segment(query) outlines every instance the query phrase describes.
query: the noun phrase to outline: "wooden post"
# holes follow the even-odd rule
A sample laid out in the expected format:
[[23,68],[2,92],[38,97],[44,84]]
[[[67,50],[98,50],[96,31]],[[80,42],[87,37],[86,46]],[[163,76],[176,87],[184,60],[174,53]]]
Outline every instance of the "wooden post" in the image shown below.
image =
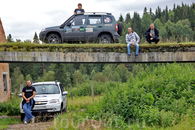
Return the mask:
[[94,102],[94,92],[93,83],[91,83],[91,87],[92,95],[92,99]]
[[22,92],[23,86],[23,81],[21,81],[20,84],[20,92]]
[[71,98],[73,102],[73,95],[71,91]]

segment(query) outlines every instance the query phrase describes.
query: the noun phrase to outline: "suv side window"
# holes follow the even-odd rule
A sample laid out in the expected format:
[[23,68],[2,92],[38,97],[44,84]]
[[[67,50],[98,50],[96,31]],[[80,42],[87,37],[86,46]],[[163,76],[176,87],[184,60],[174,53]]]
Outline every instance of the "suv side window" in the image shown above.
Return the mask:
[[60,84],[60,88],[62,93],[64,92],[64,88],[63,88],[62,84]]
[[98,16],[94,15],[96,16],[89,16],[88,21],[88,25],[101,24],[102,22],[102,17],[97,15]]
[[113,22],[111,17],[109,16],[104,16],[103,18],[104,24],[111,24]]
[[82,15],[78,15],[80,16],[75,16],[70,22],[72,26],[79,25],[84,25],[85,23],[86,16]]

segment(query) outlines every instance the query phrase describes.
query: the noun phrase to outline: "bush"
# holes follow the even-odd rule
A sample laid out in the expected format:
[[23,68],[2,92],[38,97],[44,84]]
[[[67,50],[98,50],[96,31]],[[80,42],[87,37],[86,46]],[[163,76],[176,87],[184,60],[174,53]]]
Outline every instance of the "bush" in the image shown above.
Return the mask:
[[[88,112],[91,117],[97,116],[102,116],[106,113],[112,113],[118,116],[122,116],[127,124],[129,119],[134,120],[138,120],[145,123],[150,126],[154,125],[167,127],[171,125],[174,121],[175,123],[179,122],[183,115],[187,114],[194,115],[195,97],[194,95],[195,91],[195,71],[194,67],[190,64],[175,64],[160,64],[156,67],[146,66],[143,71],[136,71],[139,72],[126,83],[118,85],[114,87],[107,87],[102,102],[100,102],[91,107]],[[136,66],[134,68],[138,69]]]
[[21,98],[19,98],[17,94],[13,95],[12,95],[10,99],[6,102],[4,102],[0,103],[0,113],[2,113],[10,116],[19,115],[20,115],[20,104]]
[[[68,91],[73,93],[74,96],[90,96],[92,95],[91,88],[91,83],[82,83],[84,84],[79,84],[75,87],[68,90]],[[120,82],[108,82],[104,83],[100,82],[94,82],[93,85],[94,91],[94,95],[99,95],[103,94],[106,90],[106,89],[111,88],[115,88],[115,87],[120,85]],[[70,94],[69,95],[70,97]]]

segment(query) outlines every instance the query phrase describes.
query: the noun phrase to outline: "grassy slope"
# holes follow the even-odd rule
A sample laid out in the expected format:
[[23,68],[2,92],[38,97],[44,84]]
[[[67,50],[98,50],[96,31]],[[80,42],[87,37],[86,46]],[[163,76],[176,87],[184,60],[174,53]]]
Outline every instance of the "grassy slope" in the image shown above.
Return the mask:
[[[3,44],[0,44],[0,51],[51,51],[49,52],[53,51],[72,52],[126,52],[126,44],[86,44],[38,44],[20,43],[7,43]],[[154,51],[156,50],[150,50],[153,49],[157,49],[156,51],[160,51],[163,49],[168,49],[172,48],[172,49],[176,48],[195,47],[195,42],[189,42],[187,43],[163,43],[155,45],[156,44],[141,44],[140,46],[140,50],[144,52],[147,52]]]

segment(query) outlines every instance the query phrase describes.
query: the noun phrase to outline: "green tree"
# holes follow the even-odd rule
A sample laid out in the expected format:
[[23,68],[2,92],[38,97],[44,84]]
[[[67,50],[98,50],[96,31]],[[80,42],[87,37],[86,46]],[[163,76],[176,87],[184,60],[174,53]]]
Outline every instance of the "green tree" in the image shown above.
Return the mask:
[[24,43],[31,43],[31,40],[27,39],[28,40],[24,40]]
[[142,32],[141,21],[140,15],[136,12],[134,12],[134,15],[132,21],[132,25],[131,26],[134,31],[137,32],[138,35],[141,36],[142,36]]
[[10,33],[7,37],[7,42],[10,43],[14,42],[14,41],[11,34]]
[[124,22],[124,19],[121,13],[119,19],[120,22]]
[[79,73],[80,71],[82,75],[83,75],[87,74],[87,70],[85,66],[82,64],[80,64],[79,69]]
[[33,43],[35,43],[39,44],[39,42],[40,44],[39,39],[37,34],[36,31],[33,39]]
[[90,75],[90,80],[94,80],[93,79],[96,74],[95,70],[93,69]]
[[165,15],[165,24],[169,19],[169,17],[168,6],[166,6]]
[[105,82],[106,81],[106,77],[104,77],[102,72],[98,72],[98,74],[97,72],[93,79],[94,81],[99,82]]
[[50,67],[51,70],[55,72],[55,77],[54,81],[57,80],[60,82],[61,82],[61,83],[64,87],[68,88],[72,86],[71,83],[70,72],[72,71],[69,71],[69,66],[67,64],[59,63],[55,63],[57,64],[52,64]]
[[131,20],[130,13],[127,13],[126,15],[125,22],[126,24],[131,23]]
[[21,39],[16,39],[16,43],[22,43]]
[[152,21],[156,20],[155,19],[155,16],[153,12],[152,13],[152,8],[150,8],[150,16]]
[[115,70],[119,75],[122,82],[126,82],[127,80],[127,76],[130,72],[128,70],[125,66],[124,64],[120,64],[120,66],[119,64]]
[[169,17],[169,20],[172,22],[174,22],[174,12],[171,10],[169,10],[169,15],[168,13]]
[[85,78],[83,76],[79,71],[80,70],[78,70],[74,72],[73,78],[73,82],[76,87],[77,84],[81,84],[85,82]]
[[159,19],[157,19],[154,21],[155,27],[159,30],[159,34],[161,37],[161,39],[164,43],[167,39],[167,33],[166,29],[163,25]]
[[17,68],[14,68],[14,71],[11,77],[12,92],[15,92],[15,90],[18,90],[19,92],[20,88],[20,83],[24,81],[24,77],[22,73],[21,72],[19,67],[15,67]]
[[147,12],[147,7],[145,7],[144,10],[143,14],[144,16]]
[[45,69],[43,72],[43,76],[38,78],[38,81],[41,82],[51,81],[55,81],[55,72],[53,71],[48,71],[48,73]]
[[29,81],[33,82],[33,80],[30,74],[28,74],[25,78],[24,82],[25,84],[27,80],[31,80]]
[[143,31],[141,32],[145,32],[149,27],[152,22],[150,15],[147,13],[145,15],[144,13],[141,23]]

